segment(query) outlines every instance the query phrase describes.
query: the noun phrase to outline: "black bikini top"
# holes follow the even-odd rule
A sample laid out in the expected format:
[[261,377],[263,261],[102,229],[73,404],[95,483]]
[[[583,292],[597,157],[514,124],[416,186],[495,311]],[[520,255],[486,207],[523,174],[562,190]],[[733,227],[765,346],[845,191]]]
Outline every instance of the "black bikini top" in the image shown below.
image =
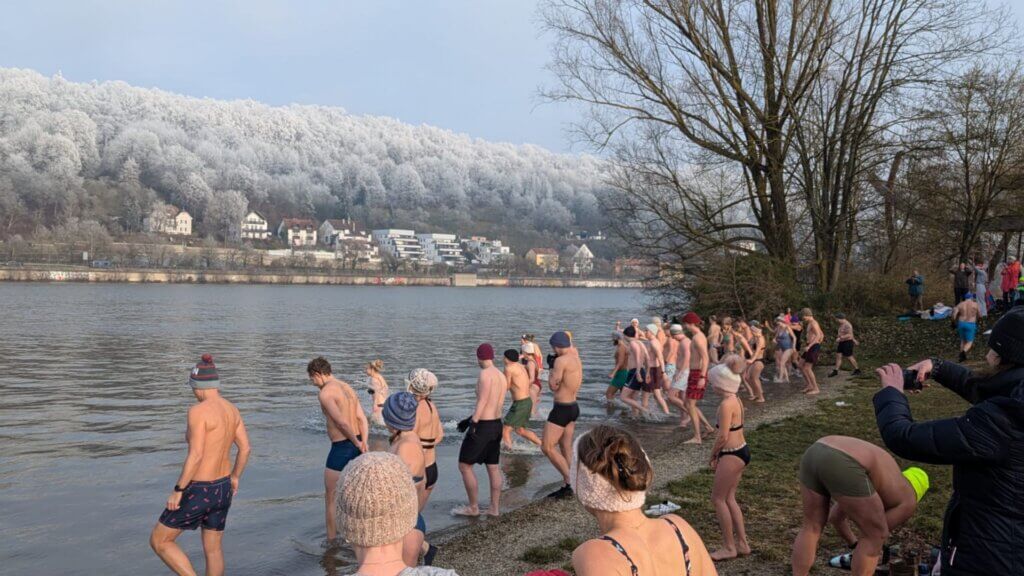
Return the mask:
[[[435,448],[437,440],[436,438],[421,438],[421,445],[423,449],[427,450],[431,450]],[[429,398],[425,398],[424,401],[427,405],[432,415],[434,411],[432,404]]]
[[[689,548],[678,526],[673,522],[667,518],[663,518],[674,530],[681,547],[683,553],[685,570],[685,576],[689,576],[691,572],[691,563],[689,555]],[[632,576],[639,576],[639,570],[629,555],[621,544],[610,536],[602,536],[600,539],[611,543],[620,554],[622,554],[630,565],[631,572]]]

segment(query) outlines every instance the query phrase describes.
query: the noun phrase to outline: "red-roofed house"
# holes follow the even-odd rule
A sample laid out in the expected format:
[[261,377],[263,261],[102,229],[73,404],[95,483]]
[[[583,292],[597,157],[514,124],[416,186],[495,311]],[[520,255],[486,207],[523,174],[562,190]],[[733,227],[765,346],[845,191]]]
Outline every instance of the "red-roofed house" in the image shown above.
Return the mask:
[[290,247],[306,247],[315,246],[317,241],[317,227],[315,221],[310,219],[296,218],[284,218],[280,224],[277,233],[282,240],[285,240]]

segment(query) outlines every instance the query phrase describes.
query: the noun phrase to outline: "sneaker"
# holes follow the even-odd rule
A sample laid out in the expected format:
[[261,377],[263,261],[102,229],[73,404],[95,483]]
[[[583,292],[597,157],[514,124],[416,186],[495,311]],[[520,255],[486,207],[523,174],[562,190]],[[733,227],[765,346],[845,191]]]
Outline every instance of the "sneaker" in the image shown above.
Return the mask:
[[834,369],[828,375],[829,379],[830,378],[837,376],[839,373],[839,371]]
[[862,373],[860,369],[859,368],[854,370],[853,370],[851,374],[853,376],[858,376]]
[[959,354],[958,358],[958,362],[962,363],[966,361],[967,357],[967,356],[966,352],[961,351]]
[[565,499],[570,497],[574,494],[571,485],[564,485],[564,486],[548,495],[547,498],[558,499]]

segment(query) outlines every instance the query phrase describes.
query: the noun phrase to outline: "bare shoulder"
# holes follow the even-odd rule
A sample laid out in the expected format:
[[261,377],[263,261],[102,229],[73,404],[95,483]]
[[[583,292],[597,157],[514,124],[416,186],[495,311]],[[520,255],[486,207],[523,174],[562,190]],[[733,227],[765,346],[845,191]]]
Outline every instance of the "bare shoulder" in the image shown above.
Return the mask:
[[615,565],[614,574],[623,574],[617,568],[618,563],[616,557],[617,553],[610,543],[599,539],[591,539],[578,546],[572,554],[572,563],[576,573],[585,576],[609,574],[610,567]]

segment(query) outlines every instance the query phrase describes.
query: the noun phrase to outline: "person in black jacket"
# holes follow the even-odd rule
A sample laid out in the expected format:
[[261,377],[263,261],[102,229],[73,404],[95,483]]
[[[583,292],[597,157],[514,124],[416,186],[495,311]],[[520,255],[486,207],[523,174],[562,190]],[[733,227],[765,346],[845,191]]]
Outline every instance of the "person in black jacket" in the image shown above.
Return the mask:
[[920,423],[914,422],[907,399],[903,393],[904,375],[899,366],[891,364],[878,370],[883,388],[873,397],[877,423],[885,445],[899,457],[934,464],[951,464],[953,468],[953,493],[945,514],[942,538],[942,576],[1024,574],[1024,404],[1024,309],[1014,309],[996,323],[989,338],[988,369],[978,374],[962,366],[936,359],[926,360],[910,367],[922,383],[928,376],[973,404],[962,417]]

